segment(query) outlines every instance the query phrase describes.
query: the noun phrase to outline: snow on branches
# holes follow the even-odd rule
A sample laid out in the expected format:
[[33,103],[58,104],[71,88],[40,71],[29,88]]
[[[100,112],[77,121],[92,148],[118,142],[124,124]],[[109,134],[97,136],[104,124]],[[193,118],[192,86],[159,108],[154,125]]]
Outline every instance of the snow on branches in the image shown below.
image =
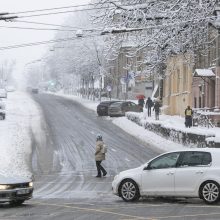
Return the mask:
[[96,0],[96,7],[98,11],[94,17],[94,21],[100,23],[106,27],[102,34],[110,34],[114,36],[107,36],[108,43],[107,52],[106,54],[117,55],[116,51],[120,49],[124,42],[129,42],[132,48],[128,56],[134,56],[141,50],[145,50],[145,58],[154,67],[166,61],[167,57],[174,54],[187,53],[193,54],[199,51],[204,53],[208,51],[209,43],[209,25],[215,18],[213,13],[218,0]]

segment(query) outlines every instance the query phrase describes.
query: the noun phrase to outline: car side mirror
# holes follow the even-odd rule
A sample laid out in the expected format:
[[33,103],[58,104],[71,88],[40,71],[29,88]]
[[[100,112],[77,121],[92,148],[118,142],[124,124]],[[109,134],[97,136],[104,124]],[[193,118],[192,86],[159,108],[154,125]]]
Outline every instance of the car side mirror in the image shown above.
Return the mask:
[[143,170],[151,170],[152,169],[150,165],[149,163],[146,167],[145,166]]

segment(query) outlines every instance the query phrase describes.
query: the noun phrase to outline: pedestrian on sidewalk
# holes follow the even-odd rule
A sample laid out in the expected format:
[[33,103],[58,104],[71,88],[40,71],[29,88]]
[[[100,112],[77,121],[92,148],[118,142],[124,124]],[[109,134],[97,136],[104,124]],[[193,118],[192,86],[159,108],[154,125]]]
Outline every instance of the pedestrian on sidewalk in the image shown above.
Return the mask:
[[147,108],[148,112],[148,117],[151,117],[151,109],[153,106],[153,102],[149,96],[148,99],[146,101],[145,108]]
[[97,176],[95,177],[101,177],[103,176],[101,175],[106,176],[107,172],[103,167],[101,164],[102,161],[105,160],[104,143],[102,137],[102,135],[98,134],[96,138],[96,143],[95,158],[97,170]]
[[192,121],[193,111],[190,106],[186,106],[188,107],[185,109],[185,127],[189,127],[189,129],[192,125]]
[[153,109],[155,112],[155,120],[159,120],[160,106],[160,105],[159,101],[155,101],[154,108]]

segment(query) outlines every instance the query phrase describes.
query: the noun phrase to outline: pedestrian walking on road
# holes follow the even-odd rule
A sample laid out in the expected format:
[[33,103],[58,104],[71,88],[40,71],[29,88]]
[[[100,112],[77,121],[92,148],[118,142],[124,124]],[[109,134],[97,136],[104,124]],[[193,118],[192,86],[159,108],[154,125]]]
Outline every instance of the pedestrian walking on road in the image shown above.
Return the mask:
[[105,160],[105,153],[106,153],[105,149],[105,145],[102,138],[102,135],[98,134],[96,139],[96,143],[95,158],[97,170],[97,176],[95,177],[101,177],[103,176],[101,175],[106,176],[107,172],[106,171],[101,164],[102,161]]
[[186,110],[185,108],[185,126],[190,128],[192,125],[192,121],[193,111],[190,106],[187,106]]
[[147,107],[148,113],[148,117],[151,117],[151,109],[153,106],[153,102],[149,96],[146,102],[145,107],[146,109]]
[[154,108],[153,109],[155,112],[155,120],[159,120],[160,106],[160,105],[159,101],[155,101]]

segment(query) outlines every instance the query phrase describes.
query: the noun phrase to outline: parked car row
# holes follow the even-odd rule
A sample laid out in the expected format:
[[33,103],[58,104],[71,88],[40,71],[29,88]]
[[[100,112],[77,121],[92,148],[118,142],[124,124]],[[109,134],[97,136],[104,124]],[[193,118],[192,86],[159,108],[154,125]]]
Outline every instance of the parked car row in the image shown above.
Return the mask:
[[135,104],[134,102],[128,101],[102,101],[97,107],[97,114],[100,116],[108,116],[112,117],[119,116],[125,116],[125,113],[130,111],[133,112],[143,112],[143,108],[139,105]]

